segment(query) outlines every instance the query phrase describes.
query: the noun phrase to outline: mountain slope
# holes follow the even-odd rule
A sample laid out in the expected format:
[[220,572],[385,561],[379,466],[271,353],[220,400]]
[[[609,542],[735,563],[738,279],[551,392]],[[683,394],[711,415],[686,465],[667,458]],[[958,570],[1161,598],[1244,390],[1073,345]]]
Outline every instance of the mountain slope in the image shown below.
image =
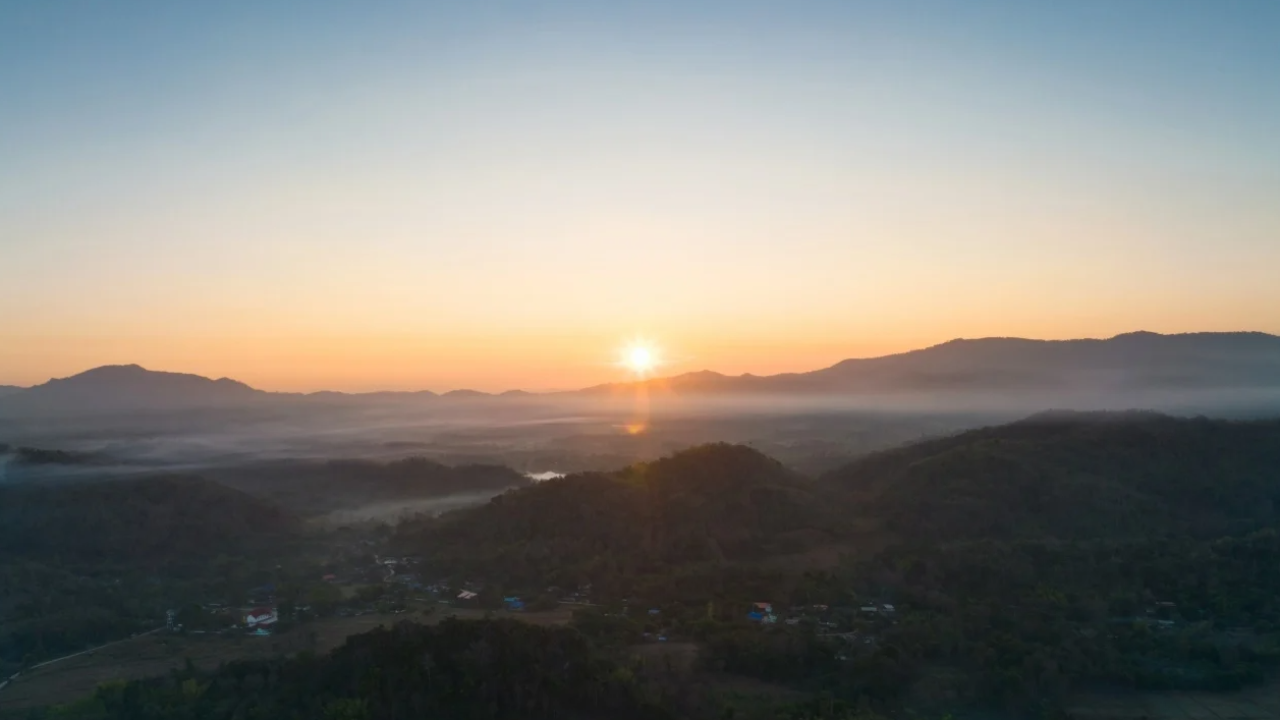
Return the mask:
[[956,436],[874,454],[824,475],[819,482],[862,516],[877,519],[887,531],[904,540],[1012,539],[1053,537],[1063,539],[1119,538],[1164,533],[1222,535],[1280,522],[1280,421],[1236,422],[1173,418],[1149,413],[1048,413],[1011,424],[966,432]]
[[25,388],[7,385],[0,385],[0,398],[16,394],[25,390]]

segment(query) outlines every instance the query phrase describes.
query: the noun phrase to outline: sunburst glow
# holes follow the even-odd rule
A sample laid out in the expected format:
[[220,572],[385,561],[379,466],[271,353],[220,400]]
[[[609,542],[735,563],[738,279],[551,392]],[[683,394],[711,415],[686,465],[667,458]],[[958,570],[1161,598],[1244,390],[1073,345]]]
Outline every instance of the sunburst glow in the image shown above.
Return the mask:
[[627,365],[634,371],[638,373],[645,373],[652,369],[654,365],[654,355],[650,348],[642,346],[634,346],[628,350],[627,357]]
[[654,370],[659,363],[658,353],[652,345],[646,342],[637,341],[629,344],[622,351],[619,364],[634,373],[640,375],[644,375]]

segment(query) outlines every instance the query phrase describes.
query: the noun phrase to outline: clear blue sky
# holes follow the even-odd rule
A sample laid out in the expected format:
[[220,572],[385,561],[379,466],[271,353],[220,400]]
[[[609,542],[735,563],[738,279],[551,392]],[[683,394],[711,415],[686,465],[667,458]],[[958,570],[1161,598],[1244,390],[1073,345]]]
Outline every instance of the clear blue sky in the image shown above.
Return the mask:
[[27,384],[111,361],[237,377],[267,387],[562,387],[608,379],[617,344],[640,333],[659,345],[672,369],[772,372],[975,335],[1097,336],[1141,328],[1162,331],[1280,328],[1280,2],[1265,0],[1009,2],[514,2],[510,3],[8,2],[0,7],[0,382]]

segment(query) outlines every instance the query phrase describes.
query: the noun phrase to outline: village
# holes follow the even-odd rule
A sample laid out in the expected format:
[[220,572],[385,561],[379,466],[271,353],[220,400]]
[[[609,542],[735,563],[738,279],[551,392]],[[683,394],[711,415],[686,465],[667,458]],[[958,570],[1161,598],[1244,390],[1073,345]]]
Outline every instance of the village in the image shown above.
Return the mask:
[[585,612],[624,622],[637,643],[663,643],[687,639],[693,624],[704,619],[737,620],[747,627],[804,629],[839,646],[874,646],[881,631],[897,622],[897,608],[893,603],[876,601],[842,605],[812,604],[783,607],[767,599],[743,604],[740,614],[729,608],[692,608],[676,604],[649,604],[638,598],[597,598],[590,583],[569,589],[549,587],[526,593],[508,594],[477,580],[432,578],[423,573],[419,557],[381,555],[377,541],[365,539],[345,545],[303,582],[278,586],[271,582],[248,590],[241,602],[211,601],[168,610],[163,628],[170,633],[236,635],[267,637],[328,618],[403,617],[407,620],[439,619],[462,613],[469,616],[477,612],[533,616],[554,611]]

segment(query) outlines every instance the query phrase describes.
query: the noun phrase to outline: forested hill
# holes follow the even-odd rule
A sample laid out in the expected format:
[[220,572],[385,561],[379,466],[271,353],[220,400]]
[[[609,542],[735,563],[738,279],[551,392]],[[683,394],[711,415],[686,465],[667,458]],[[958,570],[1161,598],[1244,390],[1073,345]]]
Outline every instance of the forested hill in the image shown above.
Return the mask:
[[664,566],[747,561],[821,545],[871,542],[876,546],[976,540],[1058,539],[1063,540],[1139,539],[1170,535],[1207,538],[1242,534],[1280,523],[1280,421],[1237,422],[1176,418],[1150,413],[1053,413],[874,454],[813,480],[799,477],[751,448],[718,444],[690,449],[661,460],[611,473],[578,474],[504,494],[481,507],[402,527],[399,540],[406,552],[425,553],[443,571],[495,572],[506,581],[545,579],[552,583],[652,570]]
[[718,444],[695,447],[664,459],[615,472],[575,474],[503,494],[482,507],[450,513],[438,520],[404,525],[398,542],[407,550],[427,555],[441,570],[473,570],[496,574],[511,582],[575,583],[606,569],[610,574],[650,570],[665,564],[714,563],[761,557],[780,548],[797,535],[820,534],[833,522],[813,493],[812,482],[785,469],[781,464],[747,447]]
[[279,509],[244,493],[201,478],[181,476],[51,485],[31,484],[0,486],[0,558],[26,558],[72,564],[151,564],[211,557],[220,553],[246,551],[291,533],[295,522]]
[[525,486],[532,483],[527,477],[505,466],[493,465],[472,465],[448,466],[425,458],[415,457],[386,463],[366,460],[336,460],[326,461],[292,460],[212,469],[205,472],[207,476],[224,484],[270,501],[298,514],[310,514],[355,508],[368,503],[486,492],[493,494],[509,488]]
[[872,455],[822,476],[819,485],[834,491],[861,516],[874,518],[901,540],[931,540],[1039,538],[1082,539],[1141,537],[1166,533],[1211,536],[1243,532],[1280,521],[1280,421],[1239,422],[1176,418],[1148,413],[1047,413],[1006,425],[975,430]]

